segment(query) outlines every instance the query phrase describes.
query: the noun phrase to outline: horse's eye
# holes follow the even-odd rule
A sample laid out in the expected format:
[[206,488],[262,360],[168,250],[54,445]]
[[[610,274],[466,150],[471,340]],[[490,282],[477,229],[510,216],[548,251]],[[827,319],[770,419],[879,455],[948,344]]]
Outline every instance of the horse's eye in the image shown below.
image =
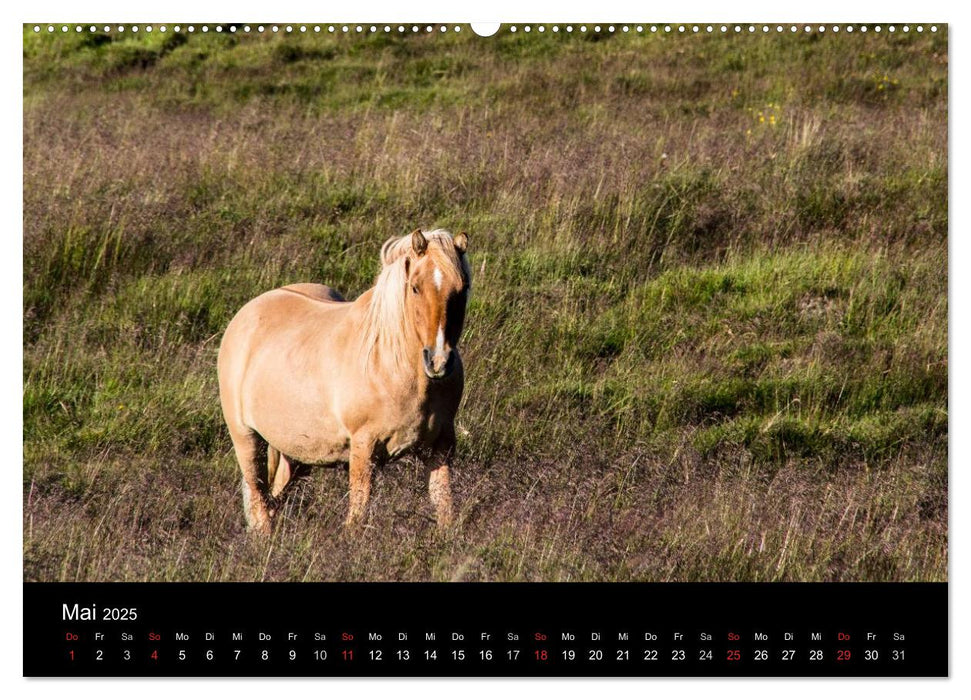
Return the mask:
[[412,285],[412,288],[411,288],[414,294],[418,294],[419,292],[418,288],[416,285]]

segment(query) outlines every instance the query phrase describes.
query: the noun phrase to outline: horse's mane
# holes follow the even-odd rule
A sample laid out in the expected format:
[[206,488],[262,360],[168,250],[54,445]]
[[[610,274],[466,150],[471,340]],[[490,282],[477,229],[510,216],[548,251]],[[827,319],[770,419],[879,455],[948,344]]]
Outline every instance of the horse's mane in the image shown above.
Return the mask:
[[[372,355],[376,352],[382,360],[390,359],[392,366],[399,367],[405,360],[405,351],[408,329],[405,307],[407,277],[404,260],[413,251],[411,234],[401,237],[394,237],[385,242],[381,250],[382,269],[376,280],[365,319],[362,346],[365,368],[370,367]],[[455,247],[451,233],[443,229],[423,233],[428,245],[425,254],[431,256],[444,267],[450,266],[461,274],[467,285],[471,285],[471,274],[467,259],[464,254],[460,255]]]

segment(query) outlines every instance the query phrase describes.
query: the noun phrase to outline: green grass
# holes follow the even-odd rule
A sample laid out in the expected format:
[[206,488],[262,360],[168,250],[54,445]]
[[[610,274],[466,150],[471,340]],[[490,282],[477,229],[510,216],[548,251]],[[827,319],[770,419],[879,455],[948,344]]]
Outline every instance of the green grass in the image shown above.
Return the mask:
[[[412,36],[41,33],[24,28],[24,553],[26,579],[303,580],[944,580],[947,572],[947,35],[663,36],[500,35],[484,40],[468,32]],[[379,475],[368,527],[359,537],[342,533],[347,477],[341,470],[318,470],[291,495],[272,543],[255,542],[244,533],[235,462],[219,409],[214,363],[221,333],[239,306],[267,289],[298,281],[323,281],[352,298],[372,285],[382,241],[420,226],[469,231],[474,282],[463,345],[467,375],[455,482],[460,524],[444,537],[434,531],[419,469],[406,460]]]

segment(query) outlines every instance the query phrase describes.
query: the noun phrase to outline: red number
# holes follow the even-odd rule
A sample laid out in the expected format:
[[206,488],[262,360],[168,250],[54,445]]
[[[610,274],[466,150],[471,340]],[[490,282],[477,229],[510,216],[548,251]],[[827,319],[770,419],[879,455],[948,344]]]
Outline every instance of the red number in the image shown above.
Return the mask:
[[741,657],[740,654],[740,650],[736,649],[729,649],[727,652],[727,661],[740,661]]
[[74,661],[74,652],[73,650],[69,650],[69,653],[71,661]]
[[158,661],[158,657],[157,650],[153,650],[152,654],[151,655],[151,659]]
[[849,661],[851,657],[851,650],[837,650],[837,661]]
[[535,656],[538,661],[548,661],[548,654],[547,650],[543,649],[538,649],[540,650],[535,650]]
[[353,650],[349,650],[345,649],[346,650],[342,650],[342,652],[343,660],[348,661],[352,661],[353,659]]

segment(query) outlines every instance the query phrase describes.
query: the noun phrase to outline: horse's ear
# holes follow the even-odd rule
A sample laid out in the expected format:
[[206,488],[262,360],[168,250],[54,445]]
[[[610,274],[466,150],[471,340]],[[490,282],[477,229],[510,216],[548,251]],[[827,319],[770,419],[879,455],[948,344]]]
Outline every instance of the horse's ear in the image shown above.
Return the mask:
[[420,229],[416,229],[412,234],[412,245],[415,252],[420,256],[424,254],[427,249],[427,240]]
[[400,239],[397,237],[391,237],[383,245],[381,249],[381,260],[384,266],[391,265],[394,260],[392,256],[392,251],[395,245]]
[[455,247],[458,252],[462,254],[466,253],[468,246],[468,235],[463,231],[453,238],[453,242]]

